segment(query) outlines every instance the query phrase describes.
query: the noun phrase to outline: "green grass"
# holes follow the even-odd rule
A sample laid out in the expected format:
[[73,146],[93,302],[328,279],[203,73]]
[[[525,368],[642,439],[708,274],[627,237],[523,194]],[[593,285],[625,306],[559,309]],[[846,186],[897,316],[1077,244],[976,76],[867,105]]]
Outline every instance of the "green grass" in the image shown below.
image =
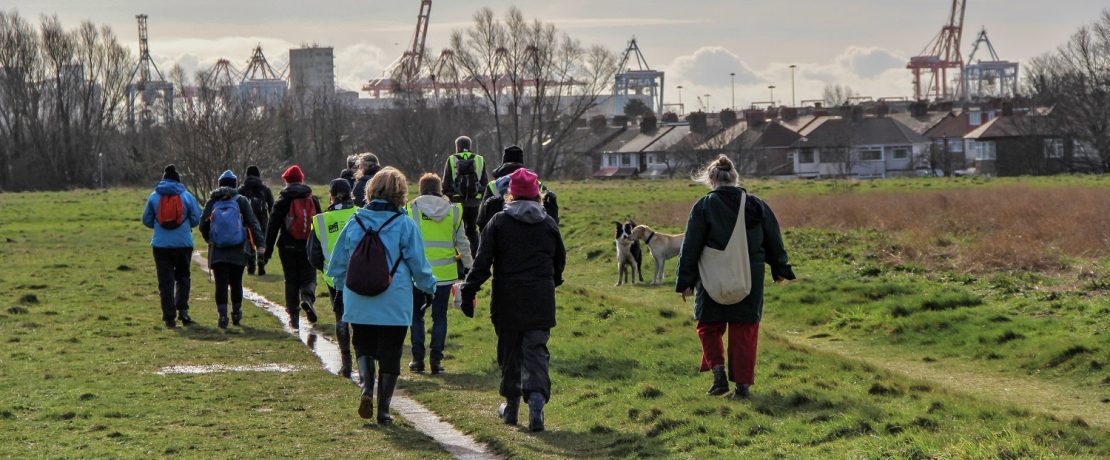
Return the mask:
[[[81,192],[0,195],[0,336],[0,457],[111,457],[148,458],[175,455],[205,458],[242,457],[348,457],[363,455],[416,458],[442,458],[447,456],[434,442],[404,423],[385,429],[366,424],[355,415],[357,388],[323,370],[308,348],[281,330],[276,320],[259,308],[245,308],[244,328],[216,329],[211,285],[200,270],[193,270],[191,312],[200,325],[168,331],[162,326],[148,232],[138,221],[145,193],[131,191]],[[190,364],[250,365],[280,363],[299,367],[295,373],[249,372],[196,375],[157,375],[162,366]]]
[[[615,288],[611,220],[633,217],[662,231],[681,232],[681,221],[664,218],[689,207],[705,188],[682,181],[658,182],[589,182],[548,184],[560,194],[568,256],[567,284],[559,289],[559,325],[551,333],[553,399],[547,410],[549,432],[534,434],[500,424],[494,413],[498,403],[494,335],[480,296],[477,319],[450,311],[446,376],[404,376],[401,386],[440,416],[501,452],[519,458],[664,456],[669,457],[935,458],[1104,457],[1110,455],[1110,435],[1096,417],[1110,407],[1104,365],[1110,360],[1106,318],[1110,261],[1080,261],[1084,272],[969,274],[936,272],[912,263],[892,264],[874,255],[891,241],[877,232],[834,232],[818,229],[788,229],[786,238],[800,281],[768,288],[753,400],[737,401],[704,396],[710,376],[696,372],[700,351],[690,311],[669,285]],[[221,450],[254,445],[266,455],[343,456],[394,448],[418,457],[439,452],[405,426],[386,431],[364,427],[350,409],[356,389],[314,367],[311,355],[258,309],[247,309],[252,330],[168,332],[161,330],[146,231],[136,221],[143,192],[115,191],[109,193],[0,195],[0,237],[16,240],[4,246],[0,279],[9,303],[30,313],[0,312],[0,331],[19,330],[19,341],[3,349],[0,383],[19,386],[0,398],[0,456],[26,456],[28,445],[61,438],[62,456],[114,453],[161,455],[168,449],[200,456],[220,456]],[[1107,178],[1078,176],[1046,179],[897,180],[865,182],[750,182],[749,189],[764,198],[784,193],[817,194],[991,186],[1019,182],[1045,186],[1109,186]],[[1032,408],[988,384],[1000,380],[1030,383],[1036,393],[1060,388],[1096,398],[1080,409],[1096,415],[1088,418],[1057,407]],[[290,363],[307,366],[301,372],[165,377],[151,374],[164,363]],[[265,277],[248,278],[249,285],[274,301],[283,301],[280,265],[275,256]],[[194,317],[212,327],[211,287],[194,274]],[[63,228],[14,218],[36,205],[73,217]],[[972,395],[944,377],[946,372],[988,382]],[[333,325],[327,300],[320,300],[321,330]],[[85,336],[132,333],[124,343]],[[111,308],[110,320],[98,321],[90,308]],[[119,400],[129,410],[99,409],[95,405]],[[36,294],[40,303],[19,303],[25,294]],[[309,419],[317,437],[297,428]],[[667,283],[673,283],[674,260],[668,263]],[[115,300],[88,302],[89,295]],[[118,430],[127,441],[107,436]],[[136,270],[114,271],[122,263]]]

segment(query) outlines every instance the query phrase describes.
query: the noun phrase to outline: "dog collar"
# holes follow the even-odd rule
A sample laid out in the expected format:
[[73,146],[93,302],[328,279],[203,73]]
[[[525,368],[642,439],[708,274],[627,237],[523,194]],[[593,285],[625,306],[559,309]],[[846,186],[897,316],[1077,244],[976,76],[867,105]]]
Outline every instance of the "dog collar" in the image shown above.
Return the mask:
[[645,241],[646,244],[650,244],[651,240],[652,240],[656,233],[653,230],[651,234]]

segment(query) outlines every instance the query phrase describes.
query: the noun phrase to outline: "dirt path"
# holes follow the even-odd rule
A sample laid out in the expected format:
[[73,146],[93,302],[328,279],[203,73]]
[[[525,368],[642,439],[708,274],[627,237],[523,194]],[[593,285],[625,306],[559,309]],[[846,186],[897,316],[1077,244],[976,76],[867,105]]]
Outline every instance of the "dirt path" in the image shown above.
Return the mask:
[[[493,453],[483,444],[465,434],[407,395],[404,390],[398,389],[393,396],[391,409],[405,420],[412,424],[414,428],[435,440],[439,445],[456,459],[464,460],[497,459],[501,458]],[[244,288],[244,298],[277,317],[282,324],[285,331],[297,337],[317,355],[325,369],[336,375],[340,366],[338,345],[332,340],[324,336],[322,332],[312,328],[306,318],[302,317],[300,330],[294,332],[289,326],[289,317],[282,306],[247,288]],[[193,261],[208,274],[207,260],[198,253],[194,253]],[[352,378],[352,382],[357,384],[357,373]]]
[[1034,378],[1024,378],[978,372],[970,365],[942,360],[935,362],[912,361],[885,354],[880,350],[849,341],[834,341],[824,338],[806,338],[792,332],[772,331],[774,335],[794,344],[858,361],[918,380],[933,383],[950,391],[972,396],[980,399],[998,401],[1034,412],[1052,415],[1062,420],[1070,420],[1078,417],[1093,426],[1110,433],[1110,404],[1101,401],[1109,396],[1093,390],[1065,385]]

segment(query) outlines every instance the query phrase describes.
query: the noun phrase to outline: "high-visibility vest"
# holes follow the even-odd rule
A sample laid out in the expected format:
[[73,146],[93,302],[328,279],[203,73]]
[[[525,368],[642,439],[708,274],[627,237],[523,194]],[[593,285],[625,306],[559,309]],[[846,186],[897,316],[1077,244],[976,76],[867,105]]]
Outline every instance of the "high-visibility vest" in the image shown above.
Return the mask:
[[460,228],[461,222],[460,207],[456,204],[451,204],[451,219],[446,218],[438,222],[420,212],[415,205],[410,206],[409,215],[420,227],[424,245],[425,256],[431,265],[433,274],[439,283],[454,281],[458,278],[457,262],[459,255],[454,243],[455,232]]
[[348,208],[337,209],[318,214],[313,217],[311,225],[312,229],[320,243],[324,259],[324,279],[326,284],[330,287],[334,287],[334,280],[327,276],[326,273],[332,255],[332,251],[339,236],[345,226],[352,216],[357,210],[356,206]]
[[[460,158],[465,159],[474,158],[475,170],[479,180],[481,180],[482,174],[485,170],[485,160],[483,156],[467,151],[463,151],[451,156],[449,159],[450,168],[452,173],[452,180],[457,180],[458,176],[458,171],[457,162]],[[479,198],[481,194],[480,187],[479,189]]]

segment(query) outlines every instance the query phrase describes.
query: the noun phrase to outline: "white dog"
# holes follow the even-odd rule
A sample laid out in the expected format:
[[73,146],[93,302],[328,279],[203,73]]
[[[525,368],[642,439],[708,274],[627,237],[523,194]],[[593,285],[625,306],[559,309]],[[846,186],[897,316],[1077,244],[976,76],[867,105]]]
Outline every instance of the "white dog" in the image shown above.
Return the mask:
[[643,240],[649,248],[655,264],[655,273],[652,282],[654,284],[659,284],[663,283],[665,274],[665,264],[666,260],[674,257],[680,253],[684,238],[684,234],[673,235],[660,233],[656,232],[649,227],[644,225],[638,225],[631,231],[631,238],[635,240]]

